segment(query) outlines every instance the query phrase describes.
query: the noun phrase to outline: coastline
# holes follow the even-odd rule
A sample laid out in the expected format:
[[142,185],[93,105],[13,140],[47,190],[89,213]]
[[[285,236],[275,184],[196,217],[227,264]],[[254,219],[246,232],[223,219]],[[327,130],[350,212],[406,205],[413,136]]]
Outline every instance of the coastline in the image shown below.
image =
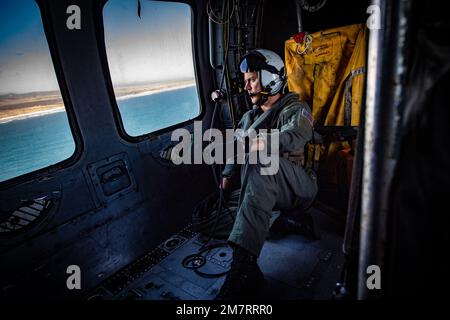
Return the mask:
[[190,84],[186,84],[177,86],[169,87],[157,90],[142,91],[141,93],[129,94],[117,97],[116,98],[117,101],[124,100],[137,97],[155,94],[174,90],[183,89],[188,87],[195,86],[195,83]]
[[[65,111],[65,108],[62,102],[55,104],[43,104],[39,96],[35,100],[37,104],[25,107],[20,107],[20,105],[24,105],[25,103],[19,99],[16,103],[19,107],[10,107],[5,110],[0,110],[0,124],[8,123],[13,121],[42,116]],[[158,93],[181,89],[193,86],[195,85],[195,80],[191,80],[187,81],[180,81],[169,83],[155,84],[151,85],[128,87],[122,87],[114,88],[116,96],[116,100],[120,101],[138,97],[150,95]],[[26,104],[29,104],[30,98],[27,98]],[[52,96],[53,100],[58,97]]]
[[4,117],[0,117],[0,124],[2,124],[18,120],[22,120],[34,117],[37,117],[55,113],[66,111],[65,110],[64,106],[58,106],[50,109],[32,112],[23,113],[23,114]]

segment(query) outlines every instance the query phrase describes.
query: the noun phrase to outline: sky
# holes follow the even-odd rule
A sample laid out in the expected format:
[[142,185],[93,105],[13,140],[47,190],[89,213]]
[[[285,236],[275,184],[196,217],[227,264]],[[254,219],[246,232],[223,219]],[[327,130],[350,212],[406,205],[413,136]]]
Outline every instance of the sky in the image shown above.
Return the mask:
[[[137,15],[137,0],[109,0],[105,5],[103,13],[106,49],[113,85],[120,85],[181,79],[194,78],[191,41],[191,10],[188,5],[179,3],[170,3],[142,0],[141,20]],[[43,28],[38,5],[32,0],[0,0],[0,94],[58,90],[58,86]]]

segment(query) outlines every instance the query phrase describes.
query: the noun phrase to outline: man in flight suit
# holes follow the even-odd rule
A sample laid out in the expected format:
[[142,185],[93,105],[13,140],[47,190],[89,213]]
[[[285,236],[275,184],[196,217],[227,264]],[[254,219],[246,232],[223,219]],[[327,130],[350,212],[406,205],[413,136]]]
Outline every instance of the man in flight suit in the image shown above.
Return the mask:
[[[240,71],[244,74],[245,88],[254,105],[253,109],[244,114],[237,127],[245,131],[265,112],[273,113],[267,122],[265,129],[278,129],[280,132],[268,133],[265,139],[260,137],[250,142],[250,153],[269,147],[271,137],[277,133],[279,140],[279,169],[274,175],[261,175],[261,163],[250,164],[248,160],[240,167],[241,189],[238,211],[235,222],[228,240],[233,249],[233,260],[230,271],[216,299],[224,299],[251,298],[261,287],[264,278],[257,264],[257,260],[273,220],[272,210],[285,210],[301,207],[306,208],[311,205],[317,193],[316,177],[312,171],[304,168],[298,161],[292,161],[291,155],[303,154],[305,144],[311,140],[313,132],[311,110],[307,104],[299,100],[299,96],[294,93],[282,94],[286,81],[284,63],[276,53],[263,49],[257,49],[250,52],[243,57],[240,64]],[[237,164],[227,164],[223,172],[221,187],[224,191],[230,188],[232,179],[239,175]]]

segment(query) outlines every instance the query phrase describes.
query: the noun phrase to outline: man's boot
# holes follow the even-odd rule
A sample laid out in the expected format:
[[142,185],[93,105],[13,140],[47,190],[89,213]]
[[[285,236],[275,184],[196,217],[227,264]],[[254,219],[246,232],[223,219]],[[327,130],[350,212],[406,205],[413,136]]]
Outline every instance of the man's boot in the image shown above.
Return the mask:
[[258,297],[256,296],[260,294],[264,284],[264,277],[257,263],[257,257],[241,247],[236,246],[233,251],[233,259],[230,270],[218,294],[215,298],[217,300],[253,299]]
[[312,218],[309,214],[302,217],[302,222],[297,221],[292,219],[290,219],[283,215],[282,215],[276,219],[269,230],[272,232],[284,234],[299,234],[311,239],[316,240],[320,239],[320,238],[314,229],[314,223]]

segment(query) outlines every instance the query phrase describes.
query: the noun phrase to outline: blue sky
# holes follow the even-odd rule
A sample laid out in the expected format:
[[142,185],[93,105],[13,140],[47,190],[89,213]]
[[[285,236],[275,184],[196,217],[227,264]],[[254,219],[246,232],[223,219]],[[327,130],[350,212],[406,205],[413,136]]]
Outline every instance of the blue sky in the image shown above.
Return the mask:
[[57,84],[49,54],[48,47],[46,43],[38,7],[32,0],[25,0],[9,1],[0,1],[0,94],[12,92],[17,93],[23,92],[49,90],[56,89]]
[[[137,18],[137,0],[111,0],[106,3],[104,10],[105,39],[112,80],[115,85],[122,85],[145,82],[187,78],[192,78],[194,73],[192,59],[191,36],[191,10],[187,4],[157,2],[141,0],[142,8],[141,15],[142,19]],[[58,88],[55,75],[43,29],[39,10],[37,4],[32,0],[0,0],[0,94],[55,90]]]
[[186,4],[163,2],[142,1],[141,20],[137,16],[137,0],[111,0],[105,5],[104,12],[105,39],[109,64],[113,83],[118,84],[186,78],[193,78],[194,72],[192,59],[191,36],[191,8]]

